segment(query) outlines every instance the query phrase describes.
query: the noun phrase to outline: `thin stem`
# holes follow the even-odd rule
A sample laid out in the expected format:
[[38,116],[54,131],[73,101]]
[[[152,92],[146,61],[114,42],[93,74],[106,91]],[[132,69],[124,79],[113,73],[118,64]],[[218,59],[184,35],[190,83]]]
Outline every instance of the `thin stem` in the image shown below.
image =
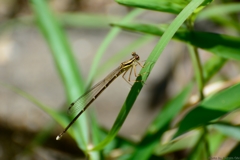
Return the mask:
[[204,82],[203,73],[202,66],[200,61],[199,54],[197,48],[189,45],[188,46],[190,53],[190,54],[192,61],[195,73],[195,75],[198,86],[200,98],[200,100],[203,100],[204,98],[203,90],[204,86]]
[[[196,79],[198,86],[200,98],[201,101],[202,99],[203,101],[204,97],[203,91],[204,85],[203,71],[202,67],[198,51],[198,48],[190,45],[188,45],[188,47],[192,61],[195,74]],[[193,30],[193,23],[189,22],[187,24],[189,30]]]

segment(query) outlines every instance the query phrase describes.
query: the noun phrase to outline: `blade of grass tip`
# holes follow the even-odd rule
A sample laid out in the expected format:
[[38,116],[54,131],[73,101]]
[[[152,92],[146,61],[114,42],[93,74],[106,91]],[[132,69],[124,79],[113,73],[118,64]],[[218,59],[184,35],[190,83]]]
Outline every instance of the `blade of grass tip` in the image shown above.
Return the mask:
[[[24,98],[28,100],[34,104],[45,112],[52,117],[55,121],[64,126],[66,126],[69,122],[68,118],[64,115],[61,112],[60,114],[46,105],[45,105],[29,94],[18,88],[14,86],[1,82],[0,83],[1,85],[9,89],[18,94]],[[70,130],[69,129],[69,134],[71,135],[74,133]]]
[[202,134],[202,130],[198,128],[194,130],[191,133],[176,140],[171,140],[163,144],[160,143],[156,146],[153,154],[159,156],[164,155],[175,152],[184,150],[193,148],[196,145],[199,140],[199,139]]
[[[18,88],[14,86],[1,82],[0,81],[0,85],[1,85],[9,89],[18,94],[24,98],[31,102],[41,109],[49,115],[57,122],[62,125],[67,125],[68,123],[67,119],[65,118],[67,117],[62,114],[60,114],[46,105],[45,105],[29,94]],[[72,134],[71,131],[70,134]]]
[[45,105],[29,94],[18,88],[14,86],[7,84],[3,82],[0,82],[0,85],[4,86],[4,87],[9,89],[21,96],[28,100],[40,108],[45,112],[49,114],[51,117],[55,117],[56,114],[57,116],[57,112],[56,112],[46,105]]
[[[194,11],[197,7],[201,5],[204,0],[192,0],[183,10],[173,21],[169,26],[166,31],[153,50],[147,60],[146,63],[145,67],[141,69],[140,74],[140,75],[142,75],[137,78],[137,83],[134,83],[134,84],[129,93],[125,102],[122,107],[122,108],[109,133],[107,136],[101,143],[94,147],[89,150],[99,150],[101,149],[111,141],[116,135],[120,129],[132,107],[143,86],[143,85],[147,79],[155,63],[160,56],[162,52],[176,32],[184,22]],[[143,83],[138,83],[138,82],[142,82]]]
[[[98,66],[100,60],[106,50],[108,46],[113,40],[121,30],[122,29],[116,28],[111,29],[111,30],[103,41],[103,42],[100,46],[97,52],[93,61],[87,81],[88,83],[87,87],[91,86],[92,81],[94,76],[96,73]],[[121,22],[125,22],[125,23],[130,21],[134,18],[142,13],[143,13],[144,10],[139,9],[135,9],[131,12],[126,16],[125,16]]]
[[207,83],[211,78],[213,76],[222,68],[227,61],[227,59],[217,56],[214,56],[208,60],[203,66],[203,71],[204,81],[204,85],[207,84]]
[[[79,73],[78,68],[76,63],[71,49],[66,37],[63,31],[58,22],[51,12],[45,0],[31,0],[31,6],[35,14],[40,30],[43,34],[48,44],[52,51],[52,55],[55,62],[56,67],[62,81],[64,85],[66,95],[69,102],[70,102],[76,99],[76,95],[81,95],[84,89],[83,84],[83,79]],[[76,123],[79,127],[74,127],[73,134],[71,134],[75,139],[81,148],[86,148],[88,137],[88,131],[86,123],[86,115],[82,115]]]
[[235,125],[228,123],[216,123],[213,125],[213,129],[214,128],[223,134],[237,140],[240,140],[240,127],[239,125]]

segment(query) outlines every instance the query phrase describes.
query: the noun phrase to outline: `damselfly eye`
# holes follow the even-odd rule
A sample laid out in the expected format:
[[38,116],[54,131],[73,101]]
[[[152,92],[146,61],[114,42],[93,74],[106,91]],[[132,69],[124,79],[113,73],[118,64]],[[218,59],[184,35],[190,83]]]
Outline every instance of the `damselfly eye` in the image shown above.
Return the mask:
[[132,52],[132,56],[137,60],[141,59],[140,58],[136,53],[137,52]]
[[137,54],[135,57],[136,60],[140,60],[140,58]]

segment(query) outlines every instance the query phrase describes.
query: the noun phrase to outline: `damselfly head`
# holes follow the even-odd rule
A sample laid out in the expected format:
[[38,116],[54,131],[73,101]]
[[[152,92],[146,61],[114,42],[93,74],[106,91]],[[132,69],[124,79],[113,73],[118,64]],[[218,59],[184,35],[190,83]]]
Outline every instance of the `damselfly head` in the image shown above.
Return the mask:
[[140,57],[135,53],[137,52],[132,52],[132,56],[137,60],[140,60]]

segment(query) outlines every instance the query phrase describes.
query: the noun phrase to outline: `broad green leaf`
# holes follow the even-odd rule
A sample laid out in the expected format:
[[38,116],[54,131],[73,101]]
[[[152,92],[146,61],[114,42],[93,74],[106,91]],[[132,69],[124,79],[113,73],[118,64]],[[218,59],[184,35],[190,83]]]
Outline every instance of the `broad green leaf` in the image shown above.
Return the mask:
[[[221,34],[207,32],[189,31],[182,29],[181,29],[174,35],[173,39],[176,39],[190,44],[196,47],[204,49],[217,55],[224,58],[229,58],[237,60],[240,60],[240,56],[239,52],[240,48],[240,38]],[[139,32],[151,34],[159,36],[162,36],[166,29],[166,25],[162,26],[151,25],[143,24],[130,23],[126,24],[122,24],[115,24],[113,25],[118,26],[124,29]]]
[[130,91],[126,100],[122,108],[109,133],[105,139],[99,144],[91,149],[92,150],[99,150],[101,149],[111,141],[117,134],[124,122],[140,92],[152,69],[155,63],[160,56],[162,52],[167,45],[168,44],[175,33],[184,22],[194,11],[203,1],[204,0],[192,0],[183,10],[173,21],[169,26],[164,34],[153,50],[148,58],[145,63],[150,65],[146,65],[140,72],[140,76],[138,76],[137,80],[134,84]]
[[132,160],[136,160],[140,159],[144,160],[145,159],[149,159],[149,158],[153,152],[156,146],[159,142],[161,137],[166,130],[169,129],[170,122],[171,122],[179,112],[186,102],[188,98],[192,88],[192,84],[190,84],[182,90],[182,92],[169,102],[164,107],[160,112],[151,125],[147,131],[145,136],[144,137],[138,145],[136,145],[135,151],[132,155],[130,159]]
[[177,132],[174,137],[180,136],[181,135],[194,128],[204,125],[206,125],[212,121],[230,112],[235,109],[237,109],[240,105],[240,100],[239,96],[240,90],[240,84],[237,84],[229,88],[204,99],[199,105],[188,113],[183,119],[180,123],[179,128]]

